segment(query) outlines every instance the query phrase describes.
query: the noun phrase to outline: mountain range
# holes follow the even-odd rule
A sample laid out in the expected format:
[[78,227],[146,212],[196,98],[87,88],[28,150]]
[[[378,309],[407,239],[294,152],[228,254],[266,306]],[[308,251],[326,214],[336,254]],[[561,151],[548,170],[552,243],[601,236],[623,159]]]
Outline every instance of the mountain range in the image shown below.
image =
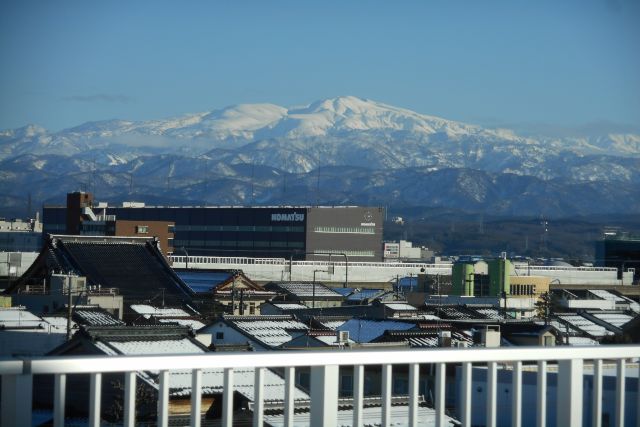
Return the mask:
[[398,208],[416,206],[437,207],[498,215],[557,216],[621,213],[640,213],[640,134],[613,134],[569,138],[523,137],[508,129],[490,129],[431,116],[372,101],[348,96],[317,101],[307,106],[286,108],[271,104],[248,104],[161,120],[139,121],[111,120],[86,123],[54,133],[35,125],[0,131],[0,215],[23,217],[28,193],[36,207],[41,203],[63,203],[65,193],[80,189],[94,192],[97,199],[115,203],[126,200],[144,201],[150,204],[211,204],[215,205],[276,204],[373,204]]

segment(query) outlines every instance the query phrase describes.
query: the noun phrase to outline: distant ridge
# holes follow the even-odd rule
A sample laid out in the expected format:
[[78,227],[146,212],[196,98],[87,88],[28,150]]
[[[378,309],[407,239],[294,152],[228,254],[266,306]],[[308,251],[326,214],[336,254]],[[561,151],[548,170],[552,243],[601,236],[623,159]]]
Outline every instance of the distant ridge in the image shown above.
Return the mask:
[[166,119],[145,121],[113,120],[90,122],[54,133],[35,125],[0,132],[0,201],[8,210],[15,209],[27,188],[36,203],[60,197],[70,189],[87,188],[107,198],[126,198],[127,193],[180,200],[196,200],[213,204],[315,202],[400,204],[427,206],[432,205],[495,212],[570,213],[575,214],[640,212],[640,134],[615,134],[568,138],[535,138],[521,136],[510,130],[485,128],[423,114],[366,99],[347,96],[316,101],[307,106],[287,108],[271,104],[244,104]]

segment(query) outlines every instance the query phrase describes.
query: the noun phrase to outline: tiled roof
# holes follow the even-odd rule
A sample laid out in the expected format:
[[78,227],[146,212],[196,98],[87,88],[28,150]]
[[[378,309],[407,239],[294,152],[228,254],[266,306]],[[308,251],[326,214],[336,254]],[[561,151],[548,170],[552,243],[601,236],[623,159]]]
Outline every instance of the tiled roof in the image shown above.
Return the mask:
[[494,308],[474,308],[474,310],[482,315],[487,318],[492,319],[503,319],[504,315],[500,313],[500,311]]
[[74,312],[74,317],[80,324],[90,326],[109,326],[124,325],[125,323],[115,318],[108,313],[102,310],[98,309],[75,309]]
[[[390,410],[391,425],[401,427],[409,425],[409,411],[406,405],[393,406]],[[363,423],[364,426],[376,426],[380,425],[382,410],[381,406],[369,406],[362,409]],[[418,409],[417,426],[424,427],[436,425],[435,409],[419,405]],[[352,425],[353,415],[353,409],[338,409],[335,414],[336,420],[336,425],[343,426],[348,426]],[[294,413],[293,425],[300,427],[307,427],[311,425],[309,412],[304,411]],[[272,427],[284,427],[284,416],[281,414],[274,415],[270,414],[265,414],[265,422]],[[445,415],[445,425],[453,426],[458,424],[451,418]]]
[[[282,283],[272,283],[269,288],[278,288],[283,291],[296,296],[299,298],[311,298],[314,294],[314,283],[280,282]],[[315,284],[315,297],[320,298],[331,297],[335,298],[339,297],[342,298],[341,294],[328,287],[321,283],[317,282]]]
[[188,317],[191,315],[182,309],[178,308],[160,308],[149,305],[143,304],[130,304],[131,309],[137,313],[142,315],[146,318],[150,318],[151,316],[158,317]]
[[309,307],[306,306],[301,304],[295,303],[275,303],[275,301],[272,305],[284,311],[289,310],[305,309]]
[[193,330],[196,331],[206,326],[204,323],[198,320],[192,319],[168,318],[161,318],[157,320],[161,323],[172,324],[177,324],[183,326],[187,326]]
[[[94,342],[95,346],[108,355],[123,354],[127,355],[174,354],[202,354],[207,352],[187,337],[140,339],[123,340],[122,337],[111,339],[106,335]],[[264,369],[264,385],[263,389],[265,401],[281,401],[284,396],[285,388],[284,379],[269,369]],[[191,396],[192,370],[179,369],[170,371],[170,396]],[[253,387],[255,372],[253,368],[234,369],[234,390],[245,396],[248,400],[253,401],[254,397]],[[219,394],[223,392],[224,376],[224,370],[211,369],[202,371],[202,391],[203,395]],[[153,387],[157,387],[157,372],[143,372],[139,374],[142,379]],[[307,400],[311,397],[302,390],[296,387],[294,391],[294,400]]]
[[306,331],[309,329],[307,325],[289,316],[256,316],[249,318],[242,316],[228,316],[224,319],[230,322],[245,333],[253,337],[257,340],[271,347],[277,347],[291,340],[294,337],[287,331]]
[[408,330],[416,327],[415,323],[383,320],[385,321],[379,321],[359,319],[352,319],[337,328],[337,330],[344,331],[349,331],[349,338],[357,342],[362,343],[370,342],[382,334],[387,330]]
[[[389,331],[374,341],[378,342],[407,342],[410,347],[439,347],[439,329],[435,329],[429,330]],[[469,334],[456,330],[452,331],[450,327],[445,327],[442,329],[451,331],[451,336],[452,340],[455,341],[467,343],[467,345],[472,345],[473,341]]]
[[341,326],[345,324],[346,320],[321,320],[320,323],[325,327],[328,329],[331,329],[335,331],[337,329]]
[[29,283],[42,282],[51,271],[74,274],[87,277],[87,285],[92,286],[100,286],[104,288],[117,288],[125,300],[144,300],[164,290],[167,300],[183,300],[189,298],[189,289],[174,273],[159,250],[156,241],[152,239],[99,236],[49,236],[42,251],[29,269],[6,290],[13,294]]

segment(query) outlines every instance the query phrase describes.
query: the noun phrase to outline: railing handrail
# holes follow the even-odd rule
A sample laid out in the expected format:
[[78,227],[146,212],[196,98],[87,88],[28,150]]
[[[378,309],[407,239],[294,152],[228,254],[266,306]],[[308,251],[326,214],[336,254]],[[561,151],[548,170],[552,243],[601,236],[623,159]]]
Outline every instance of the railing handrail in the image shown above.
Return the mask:
[[192,369],[223,369],[227,368],[324,366],[331,365],[378,365],[382,363],[394,364],[437,363],[532,362],[545,361],[640,358],[640,345],[609,345],[598,346],[573,347],[569,346],[501,348],[475,348],[471,349],[449,348],[402,350],[374,349],[363,349],[328,351],[286,351],[264,352],[236,352],[188,355],[104,356],[44,357],[0,361],[0,375],[25,373],[34,374],[62,374],[123,372]]

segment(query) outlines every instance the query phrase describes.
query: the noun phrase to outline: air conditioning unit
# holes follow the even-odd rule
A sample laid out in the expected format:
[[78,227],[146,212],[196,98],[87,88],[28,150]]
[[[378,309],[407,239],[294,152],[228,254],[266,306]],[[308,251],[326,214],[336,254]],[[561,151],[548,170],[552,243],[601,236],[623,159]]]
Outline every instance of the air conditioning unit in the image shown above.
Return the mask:
[[349,331],[338,331],[337,340],[338,343],[343,343],[345,344],[349,342]]
[[439,347],[451,347],[452,342],[451,335],[451,331],[439,331],[438,336],[438,343]]

